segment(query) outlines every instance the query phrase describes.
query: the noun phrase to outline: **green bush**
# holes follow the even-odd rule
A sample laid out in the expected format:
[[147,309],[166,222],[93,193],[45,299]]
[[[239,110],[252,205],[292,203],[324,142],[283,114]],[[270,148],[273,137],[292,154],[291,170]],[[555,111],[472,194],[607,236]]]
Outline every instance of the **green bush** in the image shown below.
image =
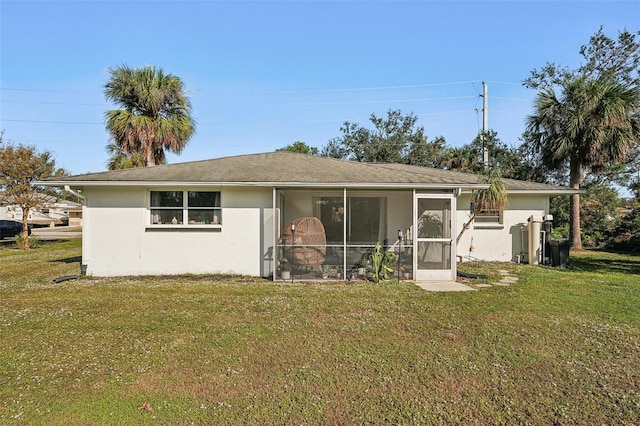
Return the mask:
[[613,233],[614,237],[609,242],[608,247],[616,250],[629,251],[640,251],[640,206],[635,206],[631,211],[620,219]]
[[[34,235],[30,235],[28,238],[30,248],[37,248],[41,245],[41,241],[38,237]],[[20,234],[15,237],[15,243],[17,248],[22,249],[24,246],[24,238],[22,234]]]

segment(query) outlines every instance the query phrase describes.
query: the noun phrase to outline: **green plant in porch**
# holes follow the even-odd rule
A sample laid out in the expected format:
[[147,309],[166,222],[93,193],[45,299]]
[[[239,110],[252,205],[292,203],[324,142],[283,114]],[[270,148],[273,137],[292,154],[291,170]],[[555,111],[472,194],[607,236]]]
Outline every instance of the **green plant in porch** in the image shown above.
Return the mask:
[[378,283],[382,280],[389,279],[390,275],[394,272],[393,266],[396,260],[396,253],[389,251],[385,251],[381,243],[377,242],[371,255],[372,273],[372,277],[375,282]]

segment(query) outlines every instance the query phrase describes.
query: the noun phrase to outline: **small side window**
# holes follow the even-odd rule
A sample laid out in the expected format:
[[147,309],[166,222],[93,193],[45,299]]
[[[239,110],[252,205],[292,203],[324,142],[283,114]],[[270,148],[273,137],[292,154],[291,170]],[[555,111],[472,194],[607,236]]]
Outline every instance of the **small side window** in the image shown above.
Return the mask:
[[482,209],[476,213],[475,222],[480,225],[481,224],[503,224],[503,211],[500,209]]
[[154,225],[221,225],[222,216],[222,211],[219,191],[150,191],[150,223]]

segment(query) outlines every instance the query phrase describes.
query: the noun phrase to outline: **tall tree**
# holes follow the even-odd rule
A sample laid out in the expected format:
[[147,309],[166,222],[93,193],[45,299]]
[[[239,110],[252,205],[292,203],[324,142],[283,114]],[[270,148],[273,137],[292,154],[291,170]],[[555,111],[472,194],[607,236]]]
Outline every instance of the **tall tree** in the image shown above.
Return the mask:
[[34,146],[6,144],[0,134],[0,185],[2,202],[20,205],[22,210],[23,238],[23,249],[29,250],[28,227],[28,217],[30,209],[37,206],[41,201],[40,194],[45,192],[44,188],[33,185],[34,181],[65,175],[65,170],[55,167],[55,162],[50,151],[38,152]]
[[618,33],[618,37],[614,39],[606,35],[602,26],[591,38],[588,44],[581,47],[579,53],[583,60],[582,64],[577,68],[573,69],[550,62],[540,69],[534,69],[529,77],[522,82],[528,88],[544,90],[551,89],[557,86],[562,86],[567,79],[572,79],[578,76],[583,76],[593,80],[602,77],[607,77],[612,80],[636,87],[640,86],[640,30],[634,33],[625,29]]
[[442,158],[441,167],[448,170],[453,170],[466,173],[479,173],[483,169],[479,160],[479,151],[472,149],[468,144],[461,147],[451,147],[446,150]]
[[[566,81],[584,77],[590,80],[608,78],[637,89],[640,85],[640,31],[632,32],[625,29],[618,32],[617,37],[611,37],[605,34],[602,26],[598,31],[590,37],[588,44],[581,46],[579,54],[582,59],[581,64],[575,68],[571,68],[550,62],[540,69],[534,69],[528,78],[522,82],[526,87],[542,91],[552,89],[560,92]],[[633,179],[640,164],[640,148],[631,152],[625,164],[610,165],[599,170],[598,174],[606,174],[609,182],[632,189]],[[568,170],[541,170],[546,173],[555,173],[554,179],[559,182],[563,175],[568,182]],[[545,165],[541,164],[540,169],[546,169]]]
[[404,115],[398,110],[389,110],[386,117],[379,117],[374,114],[371,115],[370,120],[373,125],[372,129],[367,128],[351,122],[345,122],[340,128],[342,135],[329,141],[328,145],[322,149],[321,155],[361,162],[398,163],[436,166],[439,162],[437,157],[444,146],[444,138],[437,138],[434,142],[429,142],[424,134],[424,128],[417,126],[418,117],[413,114]]
[[295,141],[294,143],[286,146],[282,148],[276,149],[276,151],[287,151],[297,153],[307,154],[317,156],[318,154],[318,148],[309,146],[305,142],[299,141]]
[[[570,184],[573,189],[579,189],[584,182],[587,172],[600,169],[609,164],[621,164],[635,150],[640,139],[640,93],[637,87],[632,87],[614,80],[607,74],[595,79],[581,75],[564,81],[559,95],[553,88],[545,88],[537,96],[534,114],[528,117],[527,130],[528,143],[541,154],[542,160],[552,168],[560,168],[568,163]],[[580,228],[580,194],[573,194],[571,198],[571,209],[570,238],[574,248],[582,249],[582,242]]]
[[122,108],[105,112],[106,128],[115,144],[128,156],[138,152],[143,157],[145,166],[149,167],[166,163],[165,150],[180,154],[195,131],[195,122],[191,116],[191,103],[185,92],[184,85],[181,79],[171,74],[166,74],[160,69],[150,66],[134,69],[125,65],[109,69],[110,77],[104,92],[106,99],[119,105]]

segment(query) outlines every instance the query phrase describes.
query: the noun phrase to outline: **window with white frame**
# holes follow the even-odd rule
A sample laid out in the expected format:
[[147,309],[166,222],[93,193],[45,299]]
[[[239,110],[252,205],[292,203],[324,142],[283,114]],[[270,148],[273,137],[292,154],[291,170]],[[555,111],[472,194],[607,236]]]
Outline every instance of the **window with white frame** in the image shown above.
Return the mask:
[[220,192],[216,191],[150,191],[150,218],[151,224],[158,225],[217,225],[221,224],[221,212]]
[[503,209],[496,209],[480,208],[476,213],[475,222],[480,225],[483,224],[503,224]]

